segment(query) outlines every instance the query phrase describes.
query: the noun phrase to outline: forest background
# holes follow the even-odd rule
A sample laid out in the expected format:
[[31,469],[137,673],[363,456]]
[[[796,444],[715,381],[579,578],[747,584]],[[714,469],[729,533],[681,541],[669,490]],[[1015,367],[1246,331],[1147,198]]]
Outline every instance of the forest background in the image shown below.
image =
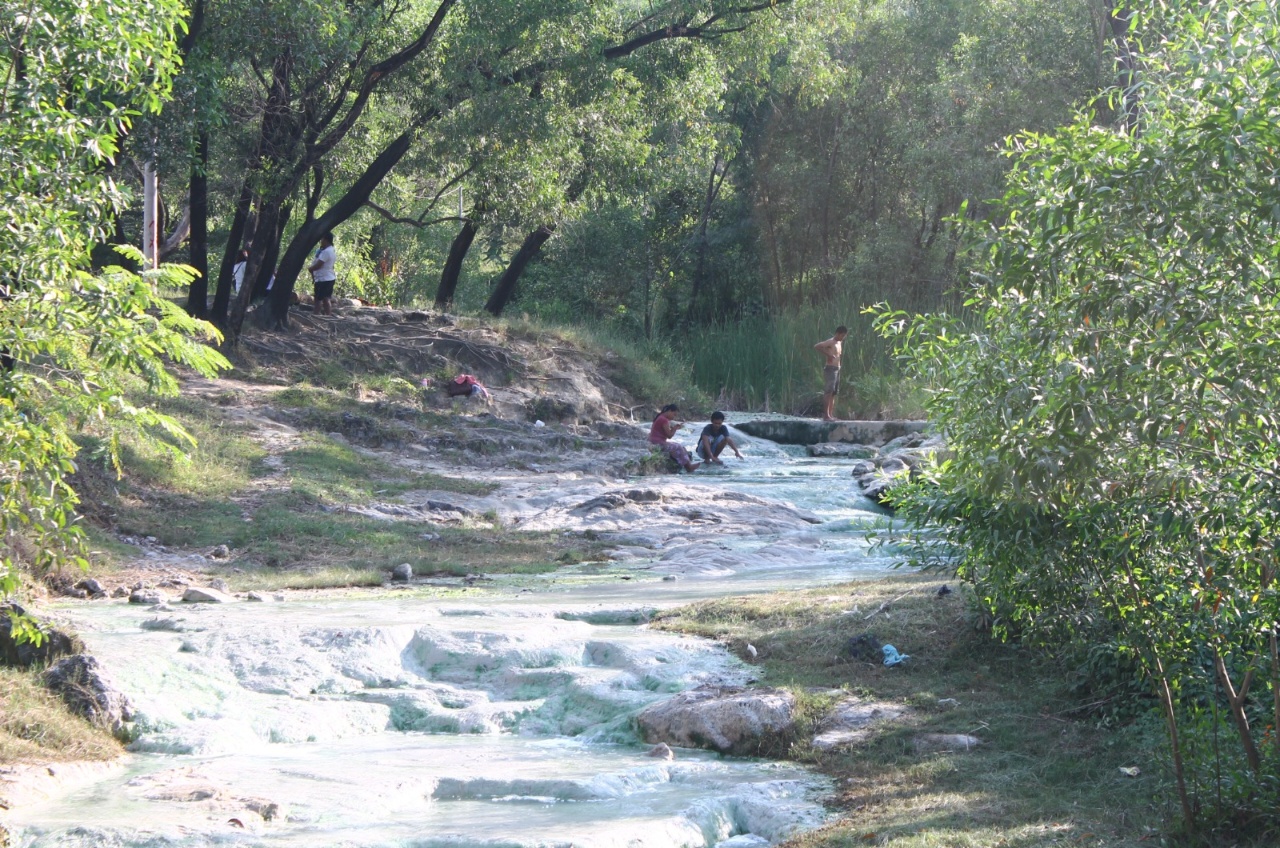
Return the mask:
[[[1114,77],[1117,22],[1109,0],[948,0],[877,2],[599,4],[564,2],[374,3],[359,7],[201,0],[195,4],[173,100],[133,128],[117,178],[141,186],[140,170],[150,161],[160,176],[164,260],[187,262],[207,275],[194,281],[187,305],[235,336],[251,301],[280,269],[270,320],[287,321],[287,300],[323,230],[335,231],[340,259],[338,294],[384,304],[523,315],[545,323],[575,325],[651,358],[727,406],[803,413],[814,408],[821,367],[810,347],[842,322],[854,328],[841,411],[848,417],[922,414],[921,397],[900,380],[887,344],[874,335],[862,308],[885,299],[916,312],[957,305],[953,285],[967,273],[959,243],[966,222],[986,216],[1008,166],[1002,141],[1018,131],[1050,129],[1086,107]],[[141,244],[141,213],[135,209],[117,218],[115,241]],[[229,282],[240,249],[250,250],[247,294],[236,299]]]

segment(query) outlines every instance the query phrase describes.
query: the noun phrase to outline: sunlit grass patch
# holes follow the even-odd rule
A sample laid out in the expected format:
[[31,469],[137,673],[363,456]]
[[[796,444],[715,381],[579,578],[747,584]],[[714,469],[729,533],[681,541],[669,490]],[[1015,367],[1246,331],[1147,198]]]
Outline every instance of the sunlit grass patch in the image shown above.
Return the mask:
[[38,672],[0,668],[0,764],[26,761],[109,760],[122,753],[121,745],[108,733],[95,727],[67,710],[62,701],[39,683]]
[[[926,575],[902,575],[880,580],[803,591],[714,600],[659,614],[653,626],[717,638],[761,669],[762,682],[802,693],[802,701],[839,692],[910,708],[903,720],[882,724],[866,743],[825,753],[799,741],[790,755],[811,763],[835,779],[840,822],[787,843],[805,848],[872,845],[914,848],[929,846],[1138,846],[1163,830],[1169,812],[1160,801],[1164,779],[1160,727],[1143,721],[1117,729],[1104,729],[1069,694],[1070,672],[1052,658],[997,643],[978,630],[965,593],[953,582],[947,595],[936,594],[945,581]],[[912,657],[902,666],[887,668],[875,658],[854,658],[849,640],[866,633]],[[914,742],[924,733],[973,735],[983,742],[975,750],[951,753],[921,753]],[[1119,771],[1138,766],[1137,778]],[[816,718],[801,716],[807,731]]]
[[[228,419],[221,409],[202,400],[180,398],[152,400],[162,411],[176,418],[195,440],[195,444],[168,440],[177,452],[166,450],[154,441],[132,438],[123,440],[120,446],[122,463],[127,477],[126,485],[157,486],[173,492],[229,495],[247,487],[253,479],[267,472],[261,461],[267,456],[266,450],[252,438],[253,425]],[[86,438],[81,464],[95,466],[90,473],[114,479],[116,470],[106,467],[102,444],[91,437]]]

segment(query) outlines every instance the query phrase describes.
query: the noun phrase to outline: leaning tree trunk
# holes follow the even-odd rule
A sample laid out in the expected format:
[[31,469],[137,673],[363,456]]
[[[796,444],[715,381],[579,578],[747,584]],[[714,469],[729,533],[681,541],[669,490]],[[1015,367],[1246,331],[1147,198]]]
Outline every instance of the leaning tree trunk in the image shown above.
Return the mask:
[[[303,269],[310,251],[318,242],[322,234],[332,230],[355,214],[369,198],[376,187],[408,151],[416,134],[416,128],[411,127],[391,142],[367,168],[347,192],[318,218],[305,221],[294,236],[281,258],[276,280],[270,301],[272,324],[278,328],[288,327],[288,312],[297,278]],[[338,246],[340,265],[342,249]]]
[[268,243],[256,278],[251,289],[250,303],[254,297],[267,294],[267,287],[279,262],[281,250],[283,235],[292,211],[292,205],[287,203],[282,206],[276,221],[275,231]]
[[270,202],[263,205],[258,212],[254,243],[250,249],[243,275],[242,286],[231,303],[228,315],[226,334],[233,345],[237,341],[243,324],[243,320],[259,277],[266,266],[265,260],[269,254],[274,255],[278,250],[273,244],[280,231],[278,225],[283,212],[280,202]]
[[216,284],[215,296],[210,318],[222,328],[227,329],[228,306],[231,299],[233,284],[233,271],[242,244],[253,236],[253,232],[246,232],[253,196],[249,180],[245,180],[236,207]]
[[452,307],[463,262],[474,240],[479,226],[477,221],[468,218],[452,243],[442,273],[434,304],[437,309],[446,310]]
[[195,318],[206,318],[208,311],[207,305],[208,285],[208,254],[207,221],[208,204],[207,181],[208,147],[208,133],[201,131],[197,140],[197,158],[191,170],[190,183],[190,210],[189,263],[198,273],[190,285],[186,309]]
[[538,253],[549,238],[554,234],[555,224],[547,224],[539,227],[528,235],[502,275],[495,289],[484,308],[496,317],[500,315],[514,294],[518,281],[528,264]]

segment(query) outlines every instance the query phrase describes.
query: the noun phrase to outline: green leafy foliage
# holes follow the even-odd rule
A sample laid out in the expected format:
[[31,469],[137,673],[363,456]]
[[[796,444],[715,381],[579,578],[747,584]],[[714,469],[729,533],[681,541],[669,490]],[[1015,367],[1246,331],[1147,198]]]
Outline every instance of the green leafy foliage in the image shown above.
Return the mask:
[[158,109],[176,61],[174,35],[182,19],[182,4],[166,0],[124,4],[113,0],[0,2],[0,34],[6,49],[0,60],[0,265],[0,531],[0,597],[17,591],[19,559],[40,568],[63,562],[83,564],[74,512],[76,496],[66,479],[75,469],[77,433],[93,429],[105,433],[108,459],[115,460],[115,435],[123,426],[158,432],[181,442],[188,437],[173,420],[129,399],[126,388],[140,382],[149,393],[174,393],[177,387],[168,365],[177,362],[210,376],[227,362],[200,342],[217,337],[209,326],[193,320],[156,294],[161,286],[184,286],[192,277],[189,268],[168,267],[140,276],[112,266],[96,277],[86,272],[88,252],[126,200],[111,171],[119,140],[140,110]]
[[[1272,3],[1222,2],[1156,5],[1163,17],[1143,23],[1148,39],[1139,132],[1128,134],[1095,125],[1086,116],[1052,136],[1020,136],[1001,223],[988,229],[986,276],[974,287],[969,305],[981,316],[972,328],[943,315],[911,320],[901,313],[882,312],[882,328],[900,333],[915,373],[934,386],[930,416],[945,424],[953,455],[906,499],[912,518],[938,527],[948,545],[938,553],[974,585],[999,634],[1047,643],[1114,638],[1117,652],[1137,662],[1163,703],[1175,777],[1188,826],[1219,813],[1238,824],[1233,805],[1251,808],[1250,828],[1278,828],[1273,789],[1280,767],[1277,631],[1280,625],[1275,529],[1280,523],[1280,373],[1273,366],[1280,351],[1280,289],[1276,277],[1280,215],[1280,63],[1272,47],[1280,37]],[[1235,744],[1214,744],[1216,763],[1189,756],[1202,732],[1234,734]]]

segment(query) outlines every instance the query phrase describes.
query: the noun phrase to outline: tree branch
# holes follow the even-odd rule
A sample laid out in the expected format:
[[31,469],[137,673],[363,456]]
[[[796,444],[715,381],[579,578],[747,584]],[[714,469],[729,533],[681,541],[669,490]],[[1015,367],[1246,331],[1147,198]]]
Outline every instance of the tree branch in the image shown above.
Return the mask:
[[395,72],[418,56],[430,45],[442,23],[457,0],[442,0],[430,22],[415,41],[398,52],[369,68],[348,111],[334,128],[309,151],[309,158],[315,159],[324,155],[342,139],[362,114],[375,87],[380,79]]
[[449,216],[426,220],[425,215],[418,218],[410,218],[396,215],[371,200],[366,200],[363,205],[378,213],[385,219],[391,223],[404,224],[423,229],[439,223],[464,221],[467,219],[457,216]]

